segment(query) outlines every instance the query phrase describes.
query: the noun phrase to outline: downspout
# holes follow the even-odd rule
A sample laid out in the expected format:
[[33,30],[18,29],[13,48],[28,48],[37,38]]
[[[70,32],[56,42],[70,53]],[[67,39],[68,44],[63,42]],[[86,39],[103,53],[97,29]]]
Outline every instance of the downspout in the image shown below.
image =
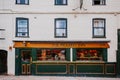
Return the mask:
[[83,0],[80,0],[80,11],[82,9],[83,5]]

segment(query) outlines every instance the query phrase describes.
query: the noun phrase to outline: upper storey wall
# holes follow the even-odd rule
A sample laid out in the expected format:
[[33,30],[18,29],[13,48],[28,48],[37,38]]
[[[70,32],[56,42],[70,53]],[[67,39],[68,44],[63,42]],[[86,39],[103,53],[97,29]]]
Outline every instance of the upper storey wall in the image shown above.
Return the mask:
[[92,12],[90,13],[95,12],[104,12],[102,13],[107,12],[120,12],[120,0],[106,0],[106,5],[93,5],[92,0],[83,0],[83,8],[81,9],[79,8],[80,4],[80,0],[68,0],[68,4],[66,5],[55,5],[55,1],[54,3],[55,0],[29,0],[29,5],[26,5],[16,4],[16,0],[0,0],[0,11],[3,10],[1,11],[9,10],[15,12],[36,12],[34,13],[41,12],[58,12],[56,13],[61,12]]

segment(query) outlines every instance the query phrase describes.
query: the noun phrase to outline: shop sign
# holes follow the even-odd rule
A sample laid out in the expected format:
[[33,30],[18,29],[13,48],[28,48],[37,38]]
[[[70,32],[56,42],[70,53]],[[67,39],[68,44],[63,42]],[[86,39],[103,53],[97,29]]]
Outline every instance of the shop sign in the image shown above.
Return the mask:
[[21,42],[15,42],[14,47],[17,48],[109,48],[109,44],[106,42],[102,42],[98,43],[100,42],[94,42],[96,43],[92,42],[23,42],[25,43]]

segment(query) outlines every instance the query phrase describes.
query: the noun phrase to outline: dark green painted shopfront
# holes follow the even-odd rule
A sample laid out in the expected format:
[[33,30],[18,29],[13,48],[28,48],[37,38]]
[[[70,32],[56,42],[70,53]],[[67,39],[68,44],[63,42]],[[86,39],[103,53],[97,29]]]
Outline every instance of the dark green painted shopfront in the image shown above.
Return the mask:
[[107,57],[108,53],[107,50],[109,47],[108,41],[98,41],[94,42],[90,41],[83,42],[77,41],[41,41],[37,42],[33,41],[15,41],[15,46],[14,44],[15,50],[15,70],[15,74],[18,75],[83,75],[88,76],[86,75],[99,76],[115,76],[116,74],[116,63],[113,63],[107,62]]

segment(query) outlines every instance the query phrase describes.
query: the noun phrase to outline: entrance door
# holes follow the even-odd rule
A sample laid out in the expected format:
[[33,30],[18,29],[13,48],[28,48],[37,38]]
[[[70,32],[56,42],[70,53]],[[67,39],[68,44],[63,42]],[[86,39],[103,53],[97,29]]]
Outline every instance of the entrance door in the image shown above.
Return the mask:
[[31,63],[30,65],[31,59],[31,50],[21,50],[21,74],[26,75],[32,74],[31,73]]
[[118,45],[117,58],[117,72],[119,76],[120,74],[120,29],[118,29]]
[[7,74],[7,51],[3,50],[0,50],[0,74]]

